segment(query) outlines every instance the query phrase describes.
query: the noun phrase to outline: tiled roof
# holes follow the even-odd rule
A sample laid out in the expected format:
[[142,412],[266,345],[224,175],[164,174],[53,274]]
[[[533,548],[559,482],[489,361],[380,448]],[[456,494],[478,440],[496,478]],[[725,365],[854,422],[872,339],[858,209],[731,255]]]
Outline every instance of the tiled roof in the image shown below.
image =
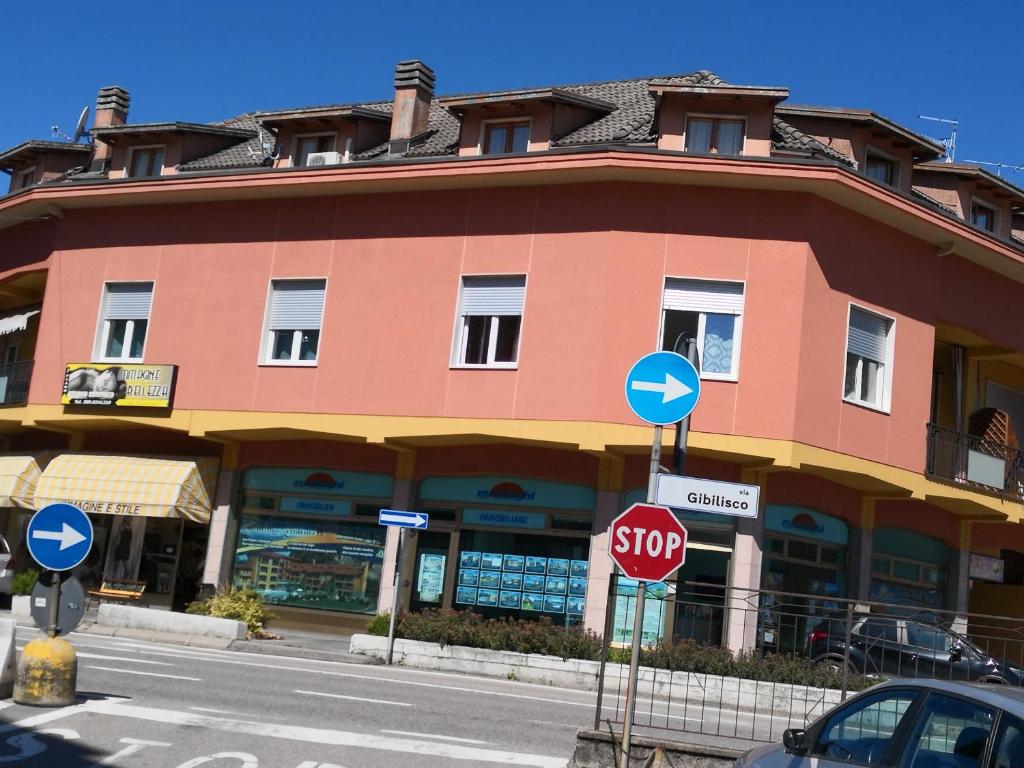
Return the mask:
[[263,156],[263,140],[272,141],[266,132],[261,131],[253,114],[247,113],[216,124],[222,127],[255,131],[256,135],[242,142],[218,151],[204,157],[179,165],[178,171],[229,169],[261,166]]
[[830,148],[776,116],[773,120],[772,141],[773,148],[777,150],[806,153],[841,162],[846,165],[852,167],[853,163],[848,157]]
[[917,187],[912,187],[911,192],[914,197],[939,210],[945,213],[950,214],[959,218],[959,216],[954,209],[944,204]]

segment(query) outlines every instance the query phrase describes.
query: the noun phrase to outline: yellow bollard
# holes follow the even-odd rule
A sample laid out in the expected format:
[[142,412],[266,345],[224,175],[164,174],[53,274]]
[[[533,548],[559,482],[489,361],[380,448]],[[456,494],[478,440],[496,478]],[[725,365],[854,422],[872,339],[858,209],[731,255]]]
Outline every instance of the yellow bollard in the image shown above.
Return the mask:
[[43,638],[29,642],[24,648],[18,662],[13,700],[19,704],[49,707],[68,706],[74,703],[77,674],[77,660],[75,650],[69,642],[60,638]]

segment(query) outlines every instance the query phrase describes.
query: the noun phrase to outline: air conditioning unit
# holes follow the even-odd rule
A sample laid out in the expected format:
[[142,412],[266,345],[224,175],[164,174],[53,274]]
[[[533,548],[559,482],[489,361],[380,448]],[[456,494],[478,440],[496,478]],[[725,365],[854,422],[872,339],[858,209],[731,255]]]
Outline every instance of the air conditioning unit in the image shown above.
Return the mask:
[[323,152],[308,153],[305,165],[309,167],[341,164],[342,160],[341,153],[335,151]]

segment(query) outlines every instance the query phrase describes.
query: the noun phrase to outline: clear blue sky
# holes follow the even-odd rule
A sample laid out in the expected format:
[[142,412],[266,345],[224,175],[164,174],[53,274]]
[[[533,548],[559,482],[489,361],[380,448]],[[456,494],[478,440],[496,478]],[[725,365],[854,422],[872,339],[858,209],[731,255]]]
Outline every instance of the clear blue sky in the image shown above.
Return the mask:
[[[1019,0],[896,0],[835,3],[747,0],[609,3],[602,0],[501,4],[432,0],[359,3],[336,0],[314,3],[219,0],[177,0],[173,3],[4,0],[0,22],[6,32],[0,51],[3,68],[0,149],[30,138],[47,138],[54,122],[70,132],[81,106],[93,104],[98,87],[118,83],[132,92],[131,122],[162,120],[213,121],[253,110],[391,98],[393,65],[401,59],[421,58],[436,70],[439,94],[679,73],[707,67],[733,83],[789,86],[792,102],[869,108],[918,131],[941,137],[945,128],[918,120],[919,113],[960,119],[959,159],[1024,163],[1021,129],[1024,94],[1018,56],[1024,20],[1024,3]],[[1008,179],[1024,186],[1024,173],[1007,173]]]

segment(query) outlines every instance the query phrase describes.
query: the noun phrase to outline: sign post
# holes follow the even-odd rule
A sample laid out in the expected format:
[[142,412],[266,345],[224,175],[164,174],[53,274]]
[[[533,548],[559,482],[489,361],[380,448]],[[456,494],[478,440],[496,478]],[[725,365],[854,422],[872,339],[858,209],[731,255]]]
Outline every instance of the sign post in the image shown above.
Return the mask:
[[400,528],[393,582],[393,593],[389,624],[388,639],[385,663],[390,666],[393,662],[393,653],[395,636],[396,618],[398,612],[400,592],[402,584],[402,566],[404,558],[406,539],[406,529],[411,528],[422,530],[428,529],[429,515],[422,513],[397,510],[381,509],[379,513],[379,525],[390,527],[396,527]]
[[[635,415],[642,420],[655,425],[652,447],[646,507],[650,507],[656,500],[661,454],[663,426],[680,422],[694,410],[700,395],[700,377],[694,365],[686,358],[674,352],[655,352],[640,358],[628,372],[625,383],[625,395],[629,406]],[[646,593],[645,577],[637,576],[640,581],[637,591],[630,662],[619,765],[623,768],[628,768],[629,764]],[[680,566],[685,555],[685,528],[678,565],[664,573],[662,579]],[[612,559],[616,561],[614,529],[612,531]],[[612,522],[613,526],[627,514],[635,509],[636,505]],[[647,545],[637,538],[634,545],[643,548]],[[673,519],[672,510],[666,510]]]
[[[45,506],[32,516],[26,532],[28,550],[35,561],[46,570],[57,572],[70,570],[85,560],[93,545],[93,528],[88,516],[78,508],[69,504],[57,503]],[[50,589],[46,625],[41,627],[53,638],[60,634],[60,601],[61,579],[59,573],[54,573]]]

